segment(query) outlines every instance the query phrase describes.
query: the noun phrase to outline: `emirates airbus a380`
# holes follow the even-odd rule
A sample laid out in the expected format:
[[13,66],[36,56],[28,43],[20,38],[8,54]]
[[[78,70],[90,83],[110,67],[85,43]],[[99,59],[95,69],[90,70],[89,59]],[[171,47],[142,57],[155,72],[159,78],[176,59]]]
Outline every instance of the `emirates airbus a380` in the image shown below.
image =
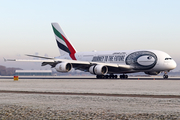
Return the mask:
[[124,51],[107,51],[99,52],[95,51],[91,52],[77,52],[58,23],[52,23],[52,27],[55,35],[56,42],[60,52],[60,56],[58,57],[45,57],[32,55],[28,55],[28,56],[41,58],[44,58],[40,60],[35,60],[5,59],[5,61],[14,61],[35,62],[42,62],[42,66],[49,65],[53,68],[54,68],[59,72],[69,72],[72,68],[90,73],[96,75],[96,78],[101,79],[114,78],[119,77],[115,74],[121,74],[120,77],[122,79],[127,79],[128,77],[127,73],[144,72],[145,74],[152,75],[157,75],[162,72],[164,72],[163,78],[167,80],[168,76],[167,73],[171,70],[173,70],[177,66],[175,61],[166,53],[162,51],[156,50],[146,50]]

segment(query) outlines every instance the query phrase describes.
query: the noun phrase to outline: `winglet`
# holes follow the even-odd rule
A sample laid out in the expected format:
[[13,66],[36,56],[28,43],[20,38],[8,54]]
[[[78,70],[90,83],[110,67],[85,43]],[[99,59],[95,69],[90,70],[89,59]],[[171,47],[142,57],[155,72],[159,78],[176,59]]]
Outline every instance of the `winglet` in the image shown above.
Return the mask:
[[4,61],[6,62],[7,61],[3,56]]
[[8,61],[16,61],[16,59],[7,59],[3,57],[3,58],[5,62]]

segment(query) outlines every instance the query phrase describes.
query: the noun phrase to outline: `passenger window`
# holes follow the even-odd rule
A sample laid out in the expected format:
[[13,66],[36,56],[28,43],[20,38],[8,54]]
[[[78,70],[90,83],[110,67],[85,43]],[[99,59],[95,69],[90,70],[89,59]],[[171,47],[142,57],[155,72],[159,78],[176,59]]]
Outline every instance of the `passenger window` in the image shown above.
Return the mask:
[[172,60],[172,58],[165,58],[165,60]]

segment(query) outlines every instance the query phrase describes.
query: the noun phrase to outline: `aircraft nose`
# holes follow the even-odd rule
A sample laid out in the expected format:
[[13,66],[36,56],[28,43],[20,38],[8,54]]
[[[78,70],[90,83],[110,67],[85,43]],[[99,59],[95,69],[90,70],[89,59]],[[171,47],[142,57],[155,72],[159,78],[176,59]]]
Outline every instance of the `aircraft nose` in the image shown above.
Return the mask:
[[177,63],[173,60],[174,64],[174,68],[178,67],[177,66]]
[[176,62],[173,60],[172,61],[170,65],[171,69],[175,69],[177,66]]

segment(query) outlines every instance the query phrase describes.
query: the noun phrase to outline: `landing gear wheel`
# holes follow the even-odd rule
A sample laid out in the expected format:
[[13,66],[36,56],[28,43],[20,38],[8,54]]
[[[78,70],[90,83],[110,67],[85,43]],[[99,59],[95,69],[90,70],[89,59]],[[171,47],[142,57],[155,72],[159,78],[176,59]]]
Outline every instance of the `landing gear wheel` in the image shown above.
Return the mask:
[[120,75],[120,79],[128,79],[128,75]]
[[103,75],[96,75],[96,78],[99,79],[104,79],[106,77]]
[[128,75],[125,75],[125,79],[128,79]]
[[99,79],[100,79],[100,75],[96,75],[96,78]]
[[117,75],[115,75],[114,78],[117,79]]
[[170,71],[164,71],[163,79],[164,77],[164,79],[168,79],[168,75],[166,74]]
[[122,75],[120,75],[120,79],[122,79]]
[[124,75],[120,75],[120,79],[124,79]]
[[168,79],[168,75],[164,75],[163,77],[164,79]]
[[96,75],[96,78],[99,79],[117,79],[117,75],[110,74],[112,75]]

